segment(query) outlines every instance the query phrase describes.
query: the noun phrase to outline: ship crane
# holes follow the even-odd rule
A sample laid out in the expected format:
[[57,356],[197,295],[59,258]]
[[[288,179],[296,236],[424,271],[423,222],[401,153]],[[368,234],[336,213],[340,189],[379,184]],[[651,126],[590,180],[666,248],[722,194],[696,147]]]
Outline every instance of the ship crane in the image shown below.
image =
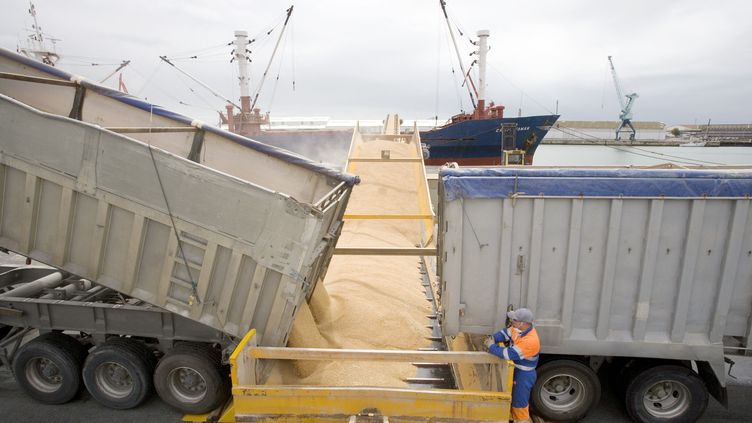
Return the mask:
[[[181,73],[206,89],[216,97],[221,99],[225,102],[226,114],[219,112],[220,118],[220,124],[226,123],[230,132],[246,136],[255,136],[261,132],[261,125],[269,125],[269,113],[262,114],[259,108],[255,108],[262,88],[284,35],[292,14],[294,6],[292,4],[286,11],[285,19],[267,65],[262,75],[254,96],[251,96],[250,85],[250,77],[248,67],[250,62],[248,46],[257,40],[249,40],[247,31],[235,31],[235,41],[229,44],[236,46],[232,53],[233,59],[238,65],[238,77],[240,88],[240,105],[219,93],[206,84],[177,66],[165,56],[159,56],[162,60]],[[240,113],[235,113],[235,109],[239,109]],[[271,34],[273,29],[266,33]]]
[[623,94],[623,92],[612,60],[612,56],[608,56],[611,71],[617,94],[621,108],[620,114],[619,115],[620,123],[616,131],[616,140],[620,140],[620,133],[626,125],[631,131],[629,138],[631,140],[635,140],[636,131],[631,121],[632,117],[632,109],[634,102],[638,97],[638,93]]

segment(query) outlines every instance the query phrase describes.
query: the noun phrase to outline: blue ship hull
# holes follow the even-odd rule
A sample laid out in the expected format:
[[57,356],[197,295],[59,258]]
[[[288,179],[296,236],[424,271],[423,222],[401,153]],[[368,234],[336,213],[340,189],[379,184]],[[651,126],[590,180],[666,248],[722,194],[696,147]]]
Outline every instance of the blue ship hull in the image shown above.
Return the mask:
[[[475,166],[480,165],[502,165],[502,150],[525,150],[525,164],[532,164],[532,158],[540,142],[559,117],[558,115],[537,116],[464,120],[448,124],[442,127],[420,133],[421,140],[428,151],[428,157],[423,160],[428,165],[442,165],[448,162],[456,162],[461,165]],[[502,124],[515,123],[517,128],[513,143],[511,139],[502,146]]]

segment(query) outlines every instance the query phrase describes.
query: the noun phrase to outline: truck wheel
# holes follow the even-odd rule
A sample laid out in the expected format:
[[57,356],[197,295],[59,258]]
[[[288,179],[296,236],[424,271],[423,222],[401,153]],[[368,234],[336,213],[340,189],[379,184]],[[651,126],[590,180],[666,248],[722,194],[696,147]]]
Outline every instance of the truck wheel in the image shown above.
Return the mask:
[[601,389],[600,382],[595,372],[587,366],[579,362],[571,360],[555,360],[542,365],[537,372],[537,380],[531,393],[531,404],[533,412],[547,420],[562,421],[576,421],[581,419],[600,401]]
[[629,385],[626,392],[626,408],[633,421],[646,423],[663,422],[694,422],[699,419],[704,412],[708,402],[708,392],[702,380],[689,368],[676,365],[663,365],[649,368],[638,374]]
[[135,340],[116,338],[106,342],[92,351],[86,360],[83,369],[83,380],[89,392],[98,402],[107,407],[115,409],[127,409],[134,408],[144,402],[151,392],[152,388],[152,374],[154,366],[154,356],[144,345]]
[[227,367],[221,365],[221,355],[218,350],[207,345],[195,344],[180,344],[167,353],[160,361],[154,375],[156,391],[164,402],[185,413],[200,414],[206,413],[222,405],[230,395]]
[[48,333],[40,336],[22,346],[15,356],[12,366],[16,381],[27,394],[38,401],[50,404],[63,404],[73,399],[79,391],[81,386],[81,366],[86,350],[78,341],[66,335],[59,333]]

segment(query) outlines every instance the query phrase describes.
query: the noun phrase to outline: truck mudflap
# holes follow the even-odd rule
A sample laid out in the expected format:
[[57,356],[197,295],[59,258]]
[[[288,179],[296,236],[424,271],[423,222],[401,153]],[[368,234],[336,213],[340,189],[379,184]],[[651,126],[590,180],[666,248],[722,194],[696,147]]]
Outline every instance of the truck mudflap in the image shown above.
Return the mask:
[[[510,412],[513,369],[511,363],[482,352],[469,352],[328,349],[271,347],[256,347],[256,330],[251,330],[243,339],[230,357],[233,403],[209,415],[186,415],[184,421],[206,421],[209,417],[223,421],[296,421],[313,422],[336,421],[424,421],[428,419],[449,422],[477,422],[508,421]],[[435,363],[459,362],[464,363],[483,363],[498,367],[500,391],[474,391],[443,389],[422,389],[358,386],[273,386],[258,384],[256,371],[258,360],[318,360],[393,361]]]
[[728,399],[727,388],[722,384],[710,363],[703,361],[696,361],[699,376],[705,384],[710,394],[721,404],[728,410]]

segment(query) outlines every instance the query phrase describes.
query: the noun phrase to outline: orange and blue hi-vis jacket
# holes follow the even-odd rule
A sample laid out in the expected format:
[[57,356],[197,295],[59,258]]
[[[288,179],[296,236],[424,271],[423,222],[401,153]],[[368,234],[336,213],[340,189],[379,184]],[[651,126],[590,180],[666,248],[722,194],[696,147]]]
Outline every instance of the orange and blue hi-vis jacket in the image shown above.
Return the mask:
[[[489,352],[504,359],[512,360],[517,370],[530,371],[534,370],[538,362],[540,349],[540,341],[536,330],[532,326],[523,332],[513,327],[503,329],[493,335],[495,344],[490,346]],[[510,347],[502,347],[501,342],[510,342]]]

